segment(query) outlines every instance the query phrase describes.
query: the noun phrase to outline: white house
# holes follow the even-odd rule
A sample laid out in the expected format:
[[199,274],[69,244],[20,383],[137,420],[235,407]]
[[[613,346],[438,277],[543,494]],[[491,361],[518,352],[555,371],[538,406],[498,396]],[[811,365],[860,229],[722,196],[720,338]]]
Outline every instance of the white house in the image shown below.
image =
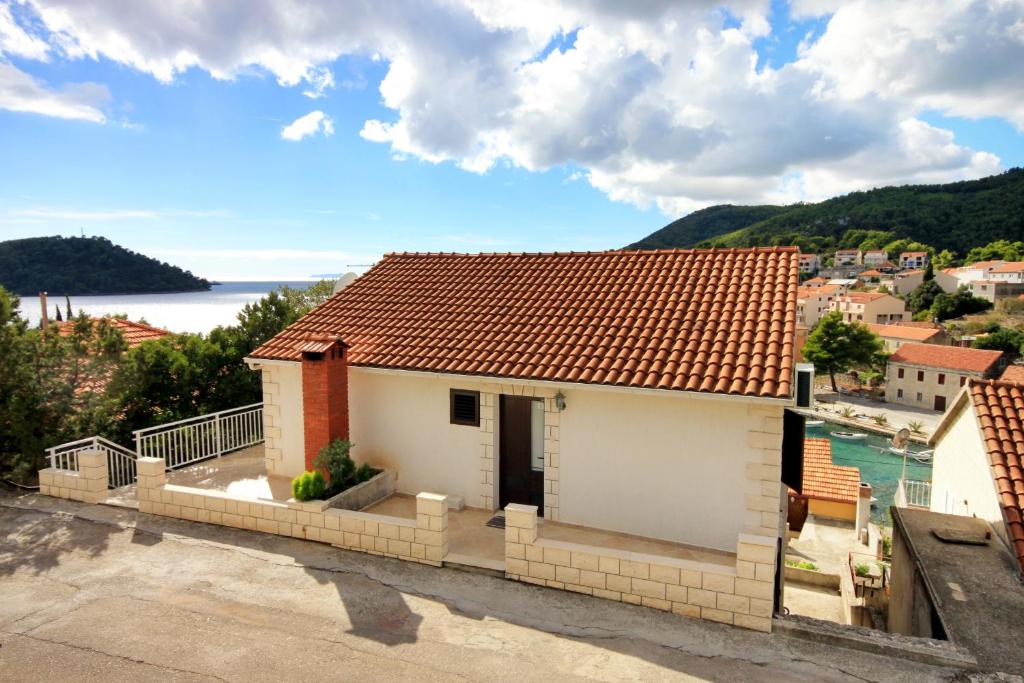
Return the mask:
[[863,253],[863,265],[868,266],[872,268],[876,268],[888,262],[888,253],[884,250],[868,250]]
[[992,269],[988,278],[998,282],[1019,283],[1024,283],[1024,261],[1018,261],[1016,262],[1006,262]]
[[1007,262],[1000,260],[993,260],[991,261],[981,261],[968,265],[957,268],[946,269],[944,272],[955,277],[958,282],[958,286],[967,285],[973,281],[990,279],[992,272]]
[[799,266],[801,274],[812,274],[817,272],[820,266],[819,254],[811,254],[801,253],[799,256]]
[[[720,560],[723,571],[684,591],[642,580],[643,604],[768,631],[771,614],[779,605],[778,569],[787,498],[782,472],[802,458],[802,418],[784,409],[793,404],[798,250],[790,247],[750,249],[635,251],[535,254],[393,254],[252,353],[247,362],[264,373],[267,472],[290,477],[310,468],[319,449],[335,438],[351,438],[355,460],[396,471],[398,492],[434,491],[484,511],[529,504],[546,520],[684,544]],[[515,579],[525,575],[527,562],[510,557],[506,574]],[[755,555],[764,566],[751,580],[744,562]]]
[[928,263],[930,259],[929,253],[925,251],[909,251],[907,252],[902,252],[899,257],[899,265],[901,269],[913,269],[924,268]]
[[954,401],[933,435],[932,442],[935,446],[930,507],[932,511],[981,518],[990,524],[999,542],[1016,561],[1019,572],[1024,570],[1024,474],[1021,436],[1024,432],[1024,391],[1019,384],[995,380],[970,380]]
[[863,257],[862,252],[858,249],[840,249],[835,252],[833,264],[835,267],[861,265],[863,264]]

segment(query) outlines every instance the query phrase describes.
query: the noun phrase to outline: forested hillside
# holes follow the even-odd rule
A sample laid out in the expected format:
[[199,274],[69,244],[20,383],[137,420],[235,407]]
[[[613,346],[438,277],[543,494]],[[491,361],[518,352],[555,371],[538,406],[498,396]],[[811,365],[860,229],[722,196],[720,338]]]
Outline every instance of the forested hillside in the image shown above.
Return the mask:
[[208,290],[211,283],[182,269],[123,248],[102,237],[66,237],[54,236],[0,242],[0,286],[20,295],[33,295],[43,290],[56,295],[80,295],[158,293]]
[[1002,239],[1017,241],[1024,239],[1024,169],[1016,168],[999,175],[981,179],[948,184],[889,187],[853,193],[821,202],[786,206],[717,206],[702,210],[675,221],[629,247],[636,248],[711,246],[758,246],[798,244],[805,248],[830,248],[850,229],[882,230],[894,233],[896,237],[929,244],[939,250],[948,249],[963,255],[973,247]]

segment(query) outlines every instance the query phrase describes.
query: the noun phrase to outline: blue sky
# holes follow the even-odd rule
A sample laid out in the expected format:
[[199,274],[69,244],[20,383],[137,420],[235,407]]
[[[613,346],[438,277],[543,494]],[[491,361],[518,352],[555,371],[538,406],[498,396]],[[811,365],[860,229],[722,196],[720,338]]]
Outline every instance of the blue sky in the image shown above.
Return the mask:
[[[220,279],[289,279],[341,271],[390,251],[494,251],[595,250],[624,246],[692,209],[717,203],[817,199],[869,185],[976,177],[1024,163],[1019,111],[1001,110],[997,99],[978,110],[963,92],[943,92],[922,75],[922,93],[894,93],[881,76],[866,92],[846,92],[825,104],[812,95],[811,70],[821,83],[838,48],[830,40],[835,14],[798,12],[782,1],[737,11],[713,6],[696,14],[631,17],[651,38],[638,48],[616,32],[622,18],[575,15],[547,19],[540,10],[518,17],[444,13],[417,18],[418,24],[435,20],[442,34],[433,41],[395,28],[389,17],[362,16],[363,32],[339,37],[330,31],[281,37],[272,58],[235,54],[159,17],[125,17],[101,12],[60,22],[47,13],[55,2],[1,3],[11,21],[0,25],[0,182],[0,238],[86,232]],[[851,140],[826,153],[801,138],[804,117],[841,121]],[[296,140],[281,137],[286,126],[317,111],[331,126]],[[759,103],[781,129],[750,122],[750,101]],[[317,99],[305,95],[324,72],[333,81]],[[165,63],[188,49],[192,64],[167,71]],[[731,68],[749,92],[722,90]],[[164,54],[139,27],[166,32]],[[659,47],[672,20],[678,24],[668,48]],[[670,108],[651,103],[686,91]],[[242,26],[234,37],[242,47],[251,43]],[[905,155],[874,151],[878,150],[906,147]]]

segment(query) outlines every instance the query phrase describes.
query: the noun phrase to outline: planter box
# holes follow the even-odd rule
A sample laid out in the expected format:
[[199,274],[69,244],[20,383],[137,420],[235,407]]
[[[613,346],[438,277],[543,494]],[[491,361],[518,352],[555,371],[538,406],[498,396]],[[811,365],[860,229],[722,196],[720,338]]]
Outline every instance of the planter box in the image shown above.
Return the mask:
[[396,473],[392,470],[382,470],[368,480],[350,488],[326,500],[327,507],[356,511],[362,510],[393,494],[395,489]]

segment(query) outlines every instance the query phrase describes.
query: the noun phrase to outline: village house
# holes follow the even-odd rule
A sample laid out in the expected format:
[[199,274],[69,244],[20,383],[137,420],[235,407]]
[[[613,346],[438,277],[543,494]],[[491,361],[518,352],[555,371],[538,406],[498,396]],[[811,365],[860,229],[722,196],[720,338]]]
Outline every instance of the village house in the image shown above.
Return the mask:
[[1017,261],[1013,262],[1007,262],[997,266],[990,271],[989,275],[989,279],[999,282],[1018,283],[1024,283],[1024,261]]
[[911,326],[900,324],[884,324],[866,323],[867,328],[880,337],[884,343],[886,352],[896,352],[903,344],[910,343],[945,345],[950,345],[950,337],[941,327],[935,326],[930,327],[916,326]]
[[903,300],[890,295],[879,292],[861,292],[849,291],[835,298],[830,305],[830,310],[841,311],[844,322],[867,322],[885,324],[902,320],[908,316]]
[[902,252],[899,257],[899,265],[901,269],[922,269],[926,267],[930,259],[929,253],[924,251],[910,251],[906,252]]
[[1008,299],[1015,299],[1024,293],[1024,281],[988,279],[971,280],[967,285],[968,289],[972,295],[996,305]]
[[829,311],[835,298],[845,292],[846,288],[838,285],[827,284],[815,287],[802,286],[797,289],[797,323],[810,329],[814,327],[820,318]]
[[[902,296],[906,296],[923,283],[925,271],[921,269],[902,271],[893,274],[891,282],[887,285],[893,293]],[[945,293],[954,293],[960,284],[956,277],[942,271],[932,273],[935,281]]]
[[820,266],[820,260],[818,254],[809,254],[801,253],[799,257],[799,268],[801,274],[812,274],[817,272]]
[[849,526],[852,531],[867,527],[870,514],[871,486],[861,484],[860,470],[856,467],[834,465],[832,460],[831,443],[828,438],[806,438],[804,444],[804,455],[801,492],[788,489],[789,503],[787,518],[790,531],[800,532],[809,516],[839,522]]
[[1000,377],[1000,381],[1020,384],[1024,384],[1024,365],[1016,364],[1008,364]]
[[864,283],[878,283],[885,274],[878,270],[873,268],[863,271],[858,274],[857,279]]
[[886,401],[921,408],[944,411],[970,379],[985,379],[998,376],[1005,366],[1004,354],[999,351],[915,343],[905,343],[889,359],[887,366]]
[[888,253],[884,250],[867,250],[863,253],[863,257],[862,259],[863,265],[873,268],[875,268],[888,262]]
[[817,276],[804,281],[802,286],[810,288],[820,287],[829,283],[829,279],[821,276]]
[[[250,355],[249,364],[263,373],[266,470],[273,476],[292,477],[310,468],[319,450],[335,438],[352,439],[354,459],[394,473],[397,493],[437,492],[451,505],[506,513],[505,575],[511,578],[768,631],[779,600],[780,541],[785,527],[786,485],[801,486],[782,472],[798,472],[803,442],[803,418],[785,409],[793,404],[798,252],[793,248],[538,254],[392,254]],[[672,558],[586,544],[587,528],[685,547]]]
[[985,280],[990,279],[992,272],[997,268],[1007,262],[1000,260],[992,260],[988,261],[982,261],[956,268],[948,268],[942,271],[956,278],[959,286],[967,285],[971,282],[977,280]]
[[834,267],[851,266],[858,266],[863,264],[863,257],[862,252],[858,249],[840,249],[835,252],[833,264]]

